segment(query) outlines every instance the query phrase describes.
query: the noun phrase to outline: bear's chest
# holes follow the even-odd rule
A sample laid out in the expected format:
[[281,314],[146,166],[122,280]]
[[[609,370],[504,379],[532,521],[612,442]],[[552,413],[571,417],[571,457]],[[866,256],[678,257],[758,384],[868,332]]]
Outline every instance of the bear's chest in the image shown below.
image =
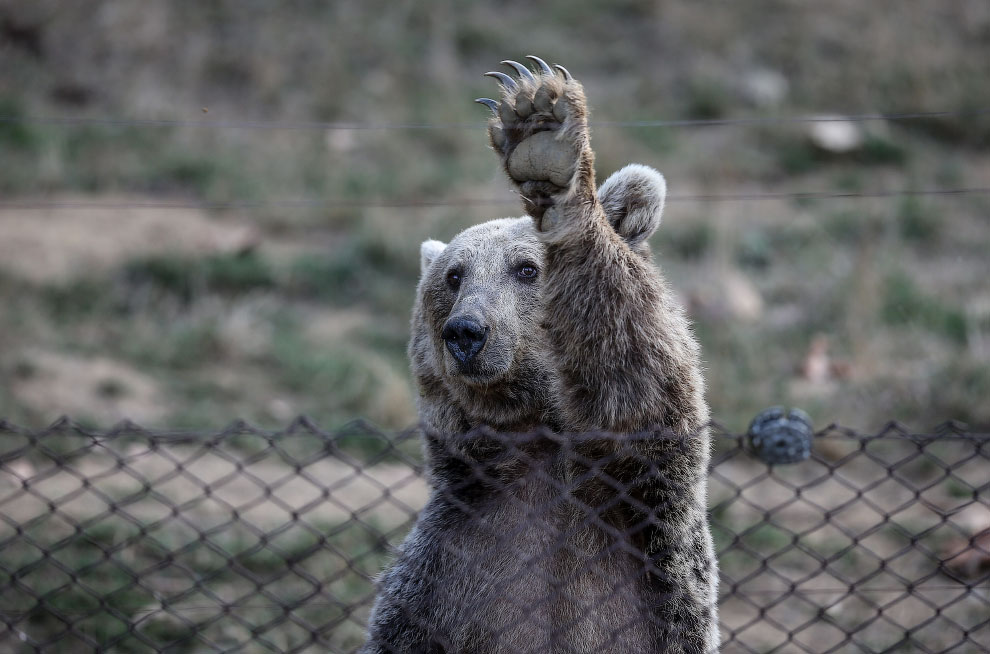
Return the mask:
[[435,561],[434,569],[422,571],[423,578],[432,579],[429,605],[447,607],[443,614],[422,617],[438,626],[437,641],[453,644],[455,651],[488,652],[637,652],[648,639],[642,624],[643,610],[638,578],[627,545],[616,541],[601,524],[554,483],[532,482],[471,507],[469,512],[460,513],[449,495],[439,488],[430,505],[425,515],[447,515],[444,523],[420,524],[410,538],[440,548],[434,556],[420,557],[420,561]]

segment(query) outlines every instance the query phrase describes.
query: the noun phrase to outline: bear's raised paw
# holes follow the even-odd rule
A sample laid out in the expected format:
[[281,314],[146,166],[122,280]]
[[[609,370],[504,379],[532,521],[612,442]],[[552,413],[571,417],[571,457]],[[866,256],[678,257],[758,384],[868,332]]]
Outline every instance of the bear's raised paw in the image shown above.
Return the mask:
[[516,78],[500,72],[485,73],[499,81],[502,92],[501,102],[482,97],[476,101],[489,107],[494,114],[488,126],[491,144],[502,160],[505,170],[521,192],[527,212],[539,220],[548,208],[565,198],[594,194],[593,157],[588,136],[586,103],[583,89],[564,67],[556,65],[556,70],[539,57],[527,56],[537,65],[534,71],[517,62],[509,60],[501,62],[515,70]]

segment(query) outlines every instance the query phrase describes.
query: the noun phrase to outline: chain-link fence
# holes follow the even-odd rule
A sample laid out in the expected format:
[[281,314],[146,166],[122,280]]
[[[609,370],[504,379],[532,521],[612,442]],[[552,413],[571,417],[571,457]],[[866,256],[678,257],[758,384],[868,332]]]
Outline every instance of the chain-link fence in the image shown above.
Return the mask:
[[[0,424],[0,652],[354,652],[360,647],[375,591],[374,578],[389,562],[428,496],[417,433],[388,436],[361,425],[329,434],[301,419],[284,431],[270,432],[239,423],[211,434],[153,432],[127,423],[108,431],[95,431],[64,421],[38,432]],[[711,523],[720,565],[719,610],[724,652],[984,652],[990,650],[990,435],[971,433],[952,423],[922,435],[893,424],[873,435],[832,427],[817,432],[809,449],[798,430],[775,432],[765,425],[738,436],[713,425],[714,449],[709,483]],[[608,466],[586,461],[584,480],[608,477]],[[471,478],[488,480],[493,468],[480,467]]]

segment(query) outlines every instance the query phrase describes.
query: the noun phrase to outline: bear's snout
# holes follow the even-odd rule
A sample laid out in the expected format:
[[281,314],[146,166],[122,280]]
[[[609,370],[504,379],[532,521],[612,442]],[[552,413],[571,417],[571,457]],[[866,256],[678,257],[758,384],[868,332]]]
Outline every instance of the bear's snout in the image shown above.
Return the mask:
[[488,327],[483,325],[471,318],[461,316],[448,319],[441,333],[441,337],[445,341],[447,348],[457,361],[463,366],[468,366],[483,347],[488,337]]

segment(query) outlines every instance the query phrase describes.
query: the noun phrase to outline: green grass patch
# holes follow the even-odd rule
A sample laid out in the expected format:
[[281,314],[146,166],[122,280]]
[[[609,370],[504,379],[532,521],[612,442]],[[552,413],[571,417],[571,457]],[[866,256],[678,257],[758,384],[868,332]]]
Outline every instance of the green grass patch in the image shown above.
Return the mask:
[[216,324],[210,320],[202,322],[196,321],[183,322],[168,331],[157,341],[155,346],[146,350],[143,356],[147,360],[166,367],[179,370],[189,370],[201,366],[204,362],[220,360],[224,353],[224,346]]
[[941,299],[925,294],[911,278],[900,272],[887,278],[885,285],[881,314],[885,323],[893,327],[918,326],[937,334],[954,343],[963,344],[967,343],[967,326],[964,312],[949,305]]
[[772,228],[754,227],[743,230],[736,245],[735,257],[738,264],[743,267],[763,271],[772,265],[794,261],[807,255],[808,249],[815,244],[812,231],[788,226],[780,226]]
[[990,430],[990,404],[984,400],[990,396],[990,369],[984,362],[963,354],[935,372],[930,385],[934,390],[926,414],[937,416],[939,421],[953,419],[968,424],[975,432]]
[[41,135],[34,125],[23,122],[24,114],[19,103],[11,97],[0,97],[0,118],[5,119],[0,121],[0,148],[7,148],[22,151],[35,151],[41,146]]
[[323,300],[338,303],[349,303],[362,297],[366,287],[361,275],[361,266],[356,265],[353,255],[340,257],[308,254],[299,257],[290,266],[286,284],[287,290],[300,297]]
[[685,260],[698,260],[708,253],[715,241],[715,230],[708,221],[695,220],[688,224],[659,230],[657,240],[658,246],[663,254],[669,253]]
[[867,135],[860,150],[856,152],[853,158],[856,162],[865,165],[882,165],[901,166],[907,163],[909,156],[908,150],[902,145],[888,138],[876,135]]
[[268,289],[274,287],[276,283],[274,272],[268,262],[257,253],[250,252],[241,254],[221,254],[200,258],[193,258],[177,256],[155,256],[130,262],[125,266],[123,274],[129,285],[149,285],[177,296],[186,302],[206,293],[238,294],[260,289]]
[[686,86],[684,111],[686,116],[691,119],[704,120],[711,120],[725,117],[732,102],[731,95],[726,85],[718,80],[707,78],[691,78]]
[[906,196],[899,202],[897,210],[897,221],[901,237],[906,241],[920,245],[930,246],[938,242],[941,235],[941,225],[938,216],[934,215],[934,210],[916,196]]
[[878,237],[883,232],[884,222],[882,218],[876,215],[855,210],[846,209],[832,213],[825,217],[823,221],[824,230],[831,240],[836,241],[844,245],[859,246],[871,239]]
[[822,166],[825,161],[820,152],[803,138],[780,140],[776,148],[777,167],[787,175],[801,175],[812,171]]
[[[387,547],[398,543],[406,530],[400,527],[386,539],[382,531],[390,531],[368,516],[368,524],[331,524],[318,521],[261,538],[238,526],[199,538],[189,522],[173,521],[166,529],[146,534],[142,525],[111,516],[65,537],[65,524],[49,516],[6,544],[0,555],[0,583],[8,590],[0,599],[0,609],[10,624],[35,642],[59,639],[61,652],[94,648],[129,654],[154,650],[175,653],[196,651],[197,636],[236,649],[255,641],[249,629],[267,625],[266,637],[287,647],[301,647],[309,636],[285,618],[285,607],[315,626],[327,625],[319,644],[334,650],[358,645],[362,636],[360,627],[346,619],[355,606],[358,616],[366,614],[374,591],[370,579],[384,567],[389,556]],[[321,580],[322,593],[314,596],[315,587],[309,579]],[[216,599],[223,597],[229,608],[224,609]],[[224,611],[234,614],[214,621]],[[66,621],[76,635],[66,634]],[[79,636],[89,641],[87,648]]]
[[395,383],[391,376],[396,374],[386,367],[383,357],[354,339],[346,339],[339,344],[316,349],[304,336],[298,324],[287,319],[277,324],[272,336],[268,365],[276,382],[282,387],[302,397],[313,398],[318,400],[307,406],[307,413],[325,428],[344,430],[336,445],[351,453],[367,457],[385,454],[392,449],[392,445],[361,428],[344,428],[354,422],[356,416],[372,416],[378,413],[376,401],[385,383]]
[[129,629],[140,611],[156,601],[151,591],[135,583],[128,559],[120,553],[127,540],[137,535],[137,527],[123,520],[113,522],[105,520],[60,540],[44,521],[30,529],[23,540],[19,538],[6,545],[0,559],[4,571],[0,576],[0,581],[8,590],[0,600],[0,611],[20,616],[21,630],[36,639],[43,633],[59,633],[65,629],[65,619],[72,620],[73,631],[101,644],[119,643],[121,652],[139,652],[138,643],[125,643]]
[[368,382],[362,364],[362,354],[346,347],[332,353],[315,351],[313,347],[303,336],[294,324],[285,323],[278,326],[273,336],[272,351],[273,362],[282,382],[287,388],[297,391],[310,391],[317,388],[335,389],[335,404],[347,406],[356,401],[369,389],[364,386]]
[[39,294],[42,306],[46,309],[51,318],[56,322],[71,321],[90,316],[102,316],[107,317],[118,316],[126,312],[126,304],[115,292],[112,283],[104,279],[83,278],[62,284],[47,285],[41,288]]
[[950,497],[959,499],[968,498],[978,499],[978,494],[973,494],[975,493],[973,488],[959,480],[952,478],[948,478],[945,483],[945,488],[946,492]]
[[774,144],[778,169],[786,174],[793,175],[805,174],[827,167],[838,167],[847,165],[870,166],[903,166],[909,161],[909,153],[905,147],[887,138],[875,135],[866,135],[859,147],[848,152],[829,152],[818,147],[803,134],[794,133],[789,135],[770,135],[770,142]]
[[792,544],[794,536],[785,530],[770,524],[760,524],[759,526],[740,537],[741,542],[750,549],[759,553],[769,555],[785,548]]
[[282,288],[287,294],[304,299],[315,300],[338,306],[364,305],[372,308],[377,314],[386,315],[391,319],[405,321],[409,314],[418,273],[418,248],[409,244],[407,239],[400,239],[369,231],[360,231],[345,243],[324,255],[305,254],[291,263],[282,283]]

